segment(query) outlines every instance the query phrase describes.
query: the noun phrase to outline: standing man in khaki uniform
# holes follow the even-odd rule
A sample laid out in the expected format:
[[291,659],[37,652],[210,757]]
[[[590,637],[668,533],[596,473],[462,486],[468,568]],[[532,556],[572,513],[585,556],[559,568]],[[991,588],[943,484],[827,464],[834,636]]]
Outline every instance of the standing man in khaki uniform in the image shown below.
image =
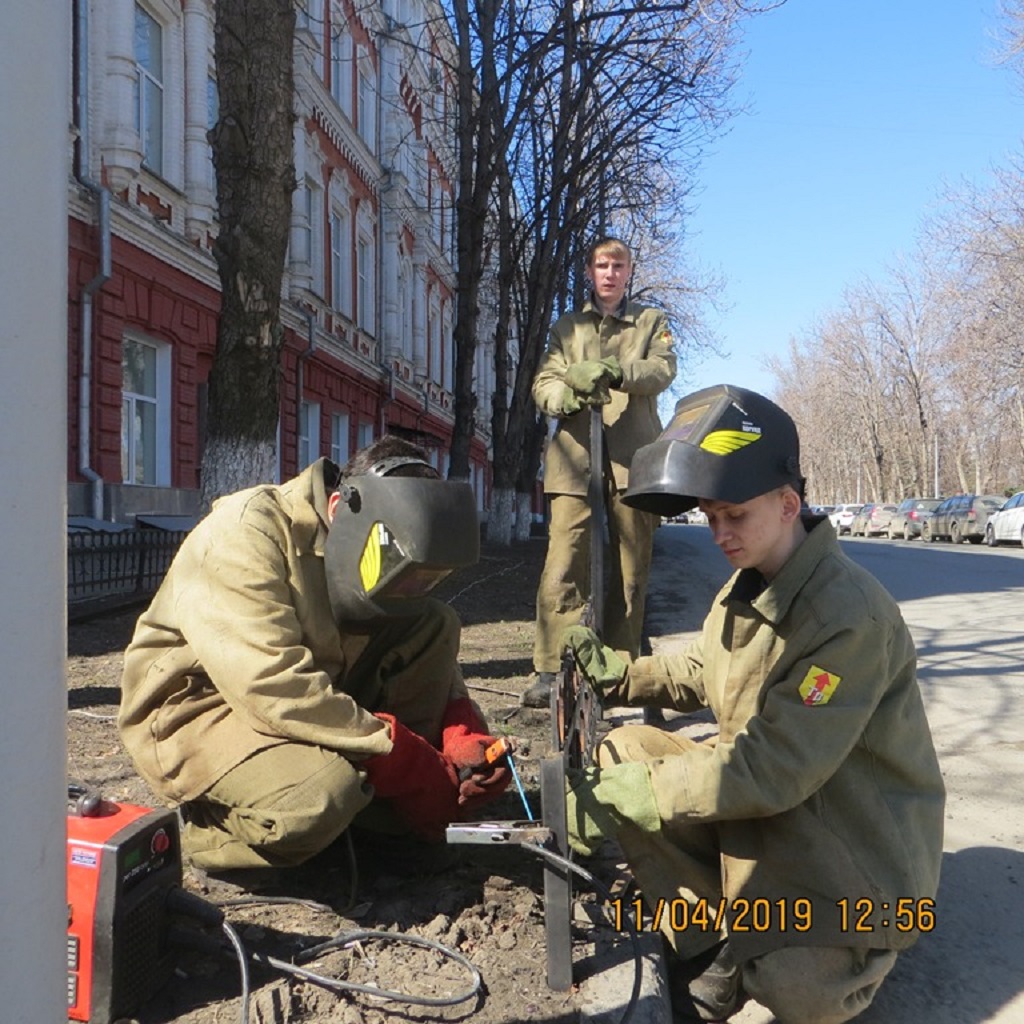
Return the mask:
[[439,842],[449,821],[478,815],[481,806],[499,795],[511,777],[508,767],[487,767],[483,753],[493,740],[468,694],[457,662],[461,624],[449,607],[425,595],[449,570],[476,561],[479,537],[474,498],[468,485],[441,481],[419,448],[387,435],[356,455],[344,470],[322,458],[286,484],[258,486],[223,498],[187,537],[149,608],[141,615],[125,658],[118,730],[141,775],[157,795],[183,811],[183,846],[193,865],[207,871],[297,866],[325,848],[354,822]]
[[[580,311],[564,315],[554,325],[532,389],[538,409],[558,422],[545,454],[544,490],[550,497],[549,543],[536,598],[536,627],[533,659],[536,679],[522,699],[528,706],[547,707],[552,682],[560,664],[562,631],[578,622],[593,584],[590,580],[590,545],[594,536],[601,542],[603,529],[593,530],[587,494],[591,472],[602,475],[611,549],[606,593],[604,633],[609,645],[635,658],[640,652],[647,581],[657,516],[623,505],[622,495],[628,485],[630,463],[637,448],[656,439],[661,429],[656,397],[672,383],[677,369],[672,336],[664,312],[626,300],[626,290],[633,271],[631,252],[620,239],[600,238],[588,252],[586,276],[592,287],[591,297]],[[590,407],[601,408],[606,467],[590,467]]]
[[727,1019],[749,994],[784,1024],[841,1024],[866,1009],[900,953],[936,925],[935,897],[942,853],[944,789],[916,676],[916,650],[896,603],[874,578],[843,554],[827,517],[804,518],[797,429],[783,409],[754,392],[722,385],[682,399],[662,437],[635,455],[627,502],[669,515],[700,504],[716,542],[736,572],[716,598],[699,637],[679,654],[642,658],[629,665],[582,627],[572,627],[566,637],[583,671],[611,704],[653,704],[683,712],[709,707],[718,721],[718,736],[699,742],[645,725],[615,728],[598,748],[598,767],[576,779],[568,800],[571,843],[582,852],[594,849],[603,834],[619,839],[643,894],[643,921],[623,925],[661,928],[671,948],[670,979],[676,1016],[712,1021]]

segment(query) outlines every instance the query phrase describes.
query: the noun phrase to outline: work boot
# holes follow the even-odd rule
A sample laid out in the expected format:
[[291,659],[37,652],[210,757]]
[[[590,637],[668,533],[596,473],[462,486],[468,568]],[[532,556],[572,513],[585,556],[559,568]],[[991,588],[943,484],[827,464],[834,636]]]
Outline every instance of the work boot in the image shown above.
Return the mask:
[[674,1021],[691,1021],[718,1022],[725,1021],[740,1008],[742,996],[740,986],[740,966],[736,961],[728,940],[724,940],[703,953],[689,960],[681,960],[670,952],[666,960]]
[[548,708],[550,704],[550,696],[552,687],[555,681],[555,673],[549,672],[538,672],[534,681],[521,696],[521,704],[526,707],[537,708]]

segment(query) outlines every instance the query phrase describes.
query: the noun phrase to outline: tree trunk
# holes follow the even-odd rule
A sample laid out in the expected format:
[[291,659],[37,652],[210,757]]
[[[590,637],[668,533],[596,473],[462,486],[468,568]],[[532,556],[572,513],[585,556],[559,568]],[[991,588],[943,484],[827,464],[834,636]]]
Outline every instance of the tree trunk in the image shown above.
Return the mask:
[[208,434],[201,467],[201,502],[205,510],[220,493],[273,479],[279,411],[280,356],[283,343],[280,302],[295,180],[293,142],[293,46],[296,13],[292,0],[217,0],[215,30],[215,59],[218,83],[219,119],[211,134],[217,181],[219,232],[214,248],[222,296],[215,357],[209,380]]
[[509,546],[511,542],[515,515],[515,492],[509,488],[492,488],[491,497],[491,506],[488,518],[488,524],[487,537],[489,542],[502,546]]
[[532,523],[532,494],[517,492],[516,497],[516,519],[514,533],[514,539],[518,542],[524,542],[530,539]]

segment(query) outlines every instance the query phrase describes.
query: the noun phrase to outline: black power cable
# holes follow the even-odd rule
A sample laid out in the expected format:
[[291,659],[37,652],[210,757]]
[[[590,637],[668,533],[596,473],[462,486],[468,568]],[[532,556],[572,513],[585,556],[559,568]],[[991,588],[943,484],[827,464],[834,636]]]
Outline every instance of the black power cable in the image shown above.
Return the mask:
[[[422,996],[342,980],[315,972],[305,967],[245,948],[234,928],[225,918],[220,904],[215,904],[177,887],[167,893],[168,910],[221,929],[232,949],[206,935],[180,928],[171,928],[170,938],[173,943],[223,955],[232,951],[239,964],[241,977],[241,995],[240,1024],[248,1024],[250,994],[249,963],[270,968],[339,993],[356,992],[384,1000],[429,1007],[457,1005],[476,996],[483,985],[481,973],[466,957],[441,943],[411,934],[366,929],[339,933],[328,940],[303,951],[297,959],[303,962],[314,960],[333,950],[342,950],[365,940],[399,943],[435,951],[465,969],[470,974],[471,984],[463,991],[447,997]],[[308,900],[290,897],[254,897],[226,901],[225,905],[242,905],[260,903],[292,903],[334,914],[333,908]]]
[[[216,905],[182,889],[172,889],[168,894],[168,909],[220,928],[230,945],[239,964],[241,980],[241,997],[240,1024],[248,1024],[250,995],[249,962],[276,970],[339,993],[356,992],[384,1000],[431,1007],[457,1005],[476,996],[482,987],[482,977],[478,968],[460,953],[438,942],[415,935],[368,929],[339,933],[326,941],[302,951],[295,964],[265,954],[246,950],[237,933],[225,918],[221,907],[257,904],[295,904],[326,913],[335,913],[332,907],[306,899],[291,897],[247,897],[228,900]],[[470,986],[463,992],[447,997],[420,996],[342,980],[312,971],[300,964],[312,961],[333,950],[342,950],[366,939],[411,945],[437,952],[464,968],[472,979]],[[525,842],[522,847],[567,871],[579,876],[608,903],[615,899],[609,889],[590,872],[572,861],[537,843]],[[634,978],[630,997],[619,1024],[627,1024],[632,1018],[639,1000],[642,977],[642,955],[638,940],[632,931],[627,931],[634,959]],[[180,929],[172,929],[171,938],[176,943],[223,955],[229,952],[222,942],[211,943],[209,937]]]

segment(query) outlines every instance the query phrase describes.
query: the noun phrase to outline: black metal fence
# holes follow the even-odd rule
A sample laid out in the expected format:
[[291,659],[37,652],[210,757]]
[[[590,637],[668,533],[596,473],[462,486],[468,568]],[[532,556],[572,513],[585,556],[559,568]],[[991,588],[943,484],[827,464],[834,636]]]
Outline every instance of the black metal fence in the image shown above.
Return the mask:
[[117,532],[74,532],[67,535],[67,594],[69,618],[145,599],[156,591],[187,532],[153,529],[128,529]]

